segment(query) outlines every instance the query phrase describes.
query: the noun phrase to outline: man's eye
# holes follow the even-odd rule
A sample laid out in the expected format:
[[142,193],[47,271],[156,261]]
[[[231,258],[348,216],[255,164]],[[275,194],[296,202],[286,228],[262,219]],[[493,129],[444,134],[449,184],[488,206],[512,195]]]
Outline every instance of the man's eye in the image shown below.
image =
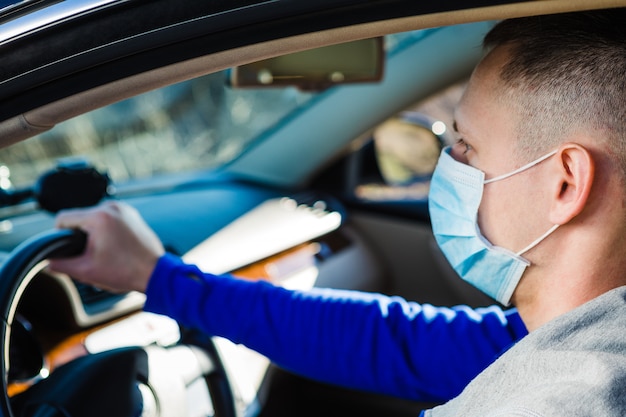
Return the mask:
[[457,144],[461,145],[464,148],[463,153],[464,155],[472,149],[471,145],[468,144],[464,139],[460,138],[459,140],[458,138]]

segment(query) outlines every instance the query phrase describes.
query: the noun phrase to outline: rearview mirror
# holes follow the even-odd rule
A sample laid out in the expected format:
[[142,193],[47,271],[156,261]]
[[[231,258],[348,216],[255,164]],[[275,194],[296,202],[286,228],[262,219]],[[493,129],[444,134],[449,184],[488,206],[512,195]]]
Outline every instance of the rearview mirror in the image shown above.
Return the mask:
[[384,63],[384,53],[383,38],[379,37],[308,50],[268,59],[237,67],[232,70],[230,83],[234,87],[271,87],[294,86],[304,90],[322,90],[337,84],[376,82],[382,80]]

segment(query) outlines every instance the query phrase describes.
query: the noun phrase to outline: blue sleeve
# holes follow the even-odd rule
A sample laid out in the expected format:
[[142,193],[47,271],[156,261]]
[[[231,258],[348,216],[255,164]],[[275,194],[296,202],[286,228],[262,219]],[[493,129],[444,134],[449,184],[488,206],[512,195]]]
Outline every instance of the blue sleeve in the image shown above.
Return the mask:
[[445,308],[405,301],[400,298],[353,291],[322,289],[307,291],[292,291],[263,282],[251,282],[230,277],[207,274],[171,255],[165,255],[158,262],[147,289],[146,310],[171,316],[183,325],[201,330],[208,334],[227,338],[259,352],[283,368],[306,377],[347,387],[422,401],[445,401],[455,396],[502,352],[528,332],[515,310],[504,311],[497,307],[473,309],[464,306]]

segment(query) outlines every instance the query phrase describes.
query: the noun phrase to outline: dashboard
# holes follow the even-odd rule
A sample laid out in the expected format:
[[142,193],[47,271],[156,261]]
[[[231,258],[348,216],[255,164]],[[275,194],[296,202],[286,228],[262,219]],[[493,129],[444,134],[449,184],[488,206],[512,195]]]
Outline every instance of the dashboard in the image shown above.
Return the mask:
[[[191,187],[165,192],[160,195],[142,196],[124,199],[137,208],[162,240],[168,251],[182,256],[184,260],[216,275],[229,273],[244,279],[261,279],[289,288],[306,289],[315,286],[369,290],[377,290],[380,270],[366,244],[347,224],[345,210],[333,199],[313,193],[293,195],[246,185],[228,183],[210,187]],[[37,274],[24,293],[18,307],[18,321],[11,340],[10,355],[9,397],[24,391],[65,363],[82,356],[124,346],[171,346],[180,340],[180,330],[175,322],[168,318],[141,311],[146,296],[138,293],[114,294],[74,281],[70,277],[48,271],[45,264],[38,266]],[[231,384],[237,407],[242,414],[254,414],[259,388],[270,363],[268,359],[244,347],[220,338],[213,339]],[[53,218],[49,215],[37,213],[10,220],[15,223],[0,241],[5,246],[8,242],[22,240],[34,231],[52,227]],[[193,400],[195,411],[188,415],[207,415],[211,399]],[[192,395],[205,396],[200,389],[189,389]]]

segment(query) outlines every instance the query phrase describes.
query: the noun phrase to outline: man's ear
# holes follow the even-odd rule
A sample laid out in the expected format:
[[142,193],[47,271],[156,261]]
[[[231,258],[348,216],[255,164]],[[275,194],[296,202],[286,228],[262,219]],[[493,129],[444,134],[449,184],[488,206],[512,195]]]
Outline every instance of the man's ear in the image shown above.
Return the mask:
[[588,150],[579,144],[571,143],[564,143],[559,149],[555,155],[558,162],[557,170],[558,176],[557,189],[555,189],[553,201],[550,214],[550,221],[555,224],[563,224],[567,223],[581,212],[584,208],[586,204],[592,187],[595,170],[595,164],[591,154]]

